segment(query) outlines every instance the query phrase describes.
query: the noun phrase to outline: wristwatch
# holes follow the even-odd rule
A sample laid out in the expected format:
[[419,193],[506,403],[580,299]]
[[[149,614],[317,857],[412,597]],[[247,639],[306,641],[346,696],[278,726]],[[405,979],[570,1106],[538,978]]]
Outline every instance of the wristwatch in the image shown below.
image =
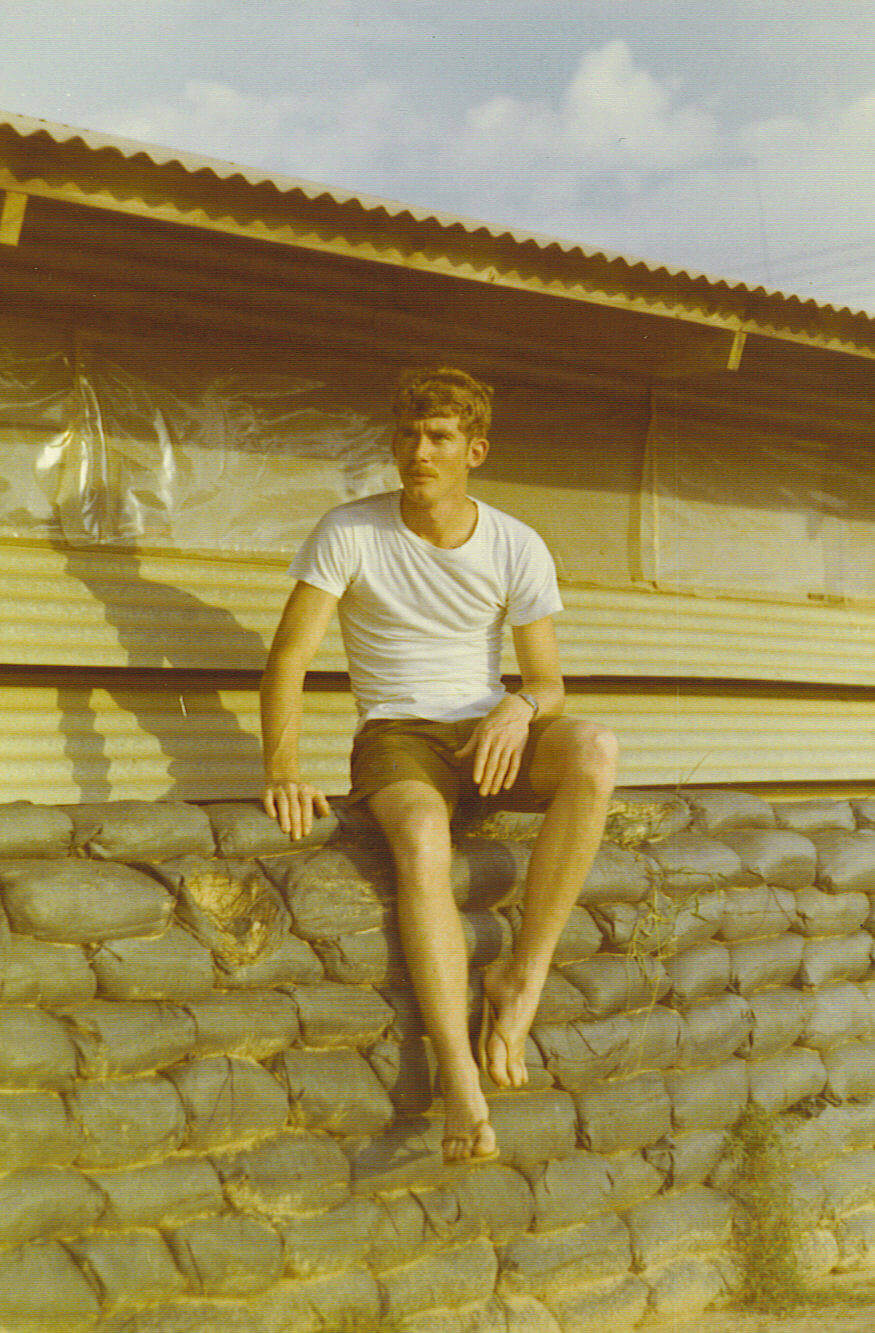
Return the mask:
[[532,721],[537,716],[539,709],[539,705],[537,699],[530,693],[523,691],[519,691],[517,696],[529,704],[533,710],[532,715]]

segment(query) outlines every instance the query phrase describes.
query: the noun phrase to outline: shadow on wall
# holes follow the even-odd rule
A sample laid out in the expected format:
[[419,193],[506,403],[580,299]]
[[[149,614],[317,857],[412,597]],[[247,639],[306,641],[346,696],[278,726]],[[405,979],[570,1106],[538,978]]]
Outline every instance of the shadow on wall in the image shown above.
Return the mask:
[[[219,690],[190,685],[185,693],[171,686],[114,684],[102,679],[100,684],[122,711],[131,715],[153,745],[133,750],[130,732],[108,737],[102,733],[92,695],[86,705],[80,687],[61,687],[58,693],[66,755],[83,800],[101,801],[118,795],[118,788],[142,787],[142,796],[199,799],[202,795],[253,796],[260,790],[261,752],[257,738],[242,728],[237,715],[223,704]],[[243,627],[228,610],[209,604],[183,589],[143,576],[140,557],[130,552],[106,553],[112,564],[112,579],[106,578],[92,548],[73,549],[57,541],[53,546],[65,556],[67,572],[84,585],[100,603],[132,670],[161,668],[168,671],[204,666],[261,671],[266,653],[260,635]],[[210,661],[210,643],[221,659]]]

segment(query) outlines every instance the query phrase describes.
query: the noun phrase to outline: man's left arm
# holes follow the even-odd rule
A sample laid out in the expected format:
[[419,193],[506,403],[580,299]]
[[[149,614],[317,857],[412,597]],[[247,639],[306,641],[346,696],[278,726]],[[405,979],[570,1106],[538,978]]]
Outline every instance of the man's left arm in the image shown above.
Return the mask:
[[[552,617],[548,616],[530,623],[513,628],[513,642],[522,680],[521,693],[508,693],[476,727],[466,745],[457,754],[457,758],[474,754],[473,778],[482,795],[493,795],[512,786],[517,777],[531,722],[535,716],[551,718],[560,716],[564,706],[564,688],[559,665],[557,641]],[[529,694],[537,703],[536,711],[523,695]]]

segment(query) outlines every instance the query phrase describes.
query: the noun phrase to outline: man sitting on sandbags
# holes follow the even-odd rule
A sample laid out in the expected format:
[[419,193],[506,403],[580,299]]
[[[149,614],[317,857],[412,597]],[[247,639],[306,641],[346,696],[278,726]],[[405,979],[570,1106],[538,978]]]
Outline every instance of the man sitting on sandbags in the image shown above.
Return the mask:
[[[565,701],[552,616],[561,609],[554,564],[541,538],[522,522],[467,495],[468,475],[487,459],[491,390],[460,370],[441,368],[405,376],[395,393],[393,451],[402,489],[343,504],[323,516],[290,566],[297,579],[275,635],[262,685],[266,810],[294,840],[310,833],[313,816],[330,813],[325,794],[308,783],[297,762],[304,676],[337,606],[359,718],[351,759],[350,805],[364,802],[385,834],[396,865],[400,937],[424,1021],[436,1055],[446,1107],[445,1161],[478,1161],[496,1156],[496,1140],[469,1040],[467,1021],[467,952],[450,884],[450,817],[457,806],[546,811],[528,868],[521,925],[511,956],[486,968],[478,1057],[484,1072],[503,1088],[526,1083],[525,1046],[555,947],[600,842],[615,775],[617,742],[611,732],[592,722],[560,717]],[[510,622],[523,689],[509,694],[500,681],[500,657],[504,620]]]

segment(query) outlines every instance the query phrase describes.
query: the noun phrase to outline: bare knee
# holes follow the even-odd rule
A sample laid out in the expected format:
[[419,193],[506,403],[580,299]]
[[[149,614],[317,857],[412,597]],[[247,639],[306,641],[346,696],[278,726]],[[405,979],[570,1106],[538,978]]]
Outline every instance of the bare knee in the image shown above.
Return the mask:
[[395,790],[387,788],[376,794],[370,801],[371,808],[388,841],[397,865],[411,867],[426,866],[431,872],[448,867],[450,858],[449,814],[441,797],[427,788],[423,790]]
[[608,728],[600,724],[581,720],[570,720],[564,737],[562,771],[563,777],[576,785],[581,785],[601,796],[609,796],[616,782],[619,747],[616,735]]

